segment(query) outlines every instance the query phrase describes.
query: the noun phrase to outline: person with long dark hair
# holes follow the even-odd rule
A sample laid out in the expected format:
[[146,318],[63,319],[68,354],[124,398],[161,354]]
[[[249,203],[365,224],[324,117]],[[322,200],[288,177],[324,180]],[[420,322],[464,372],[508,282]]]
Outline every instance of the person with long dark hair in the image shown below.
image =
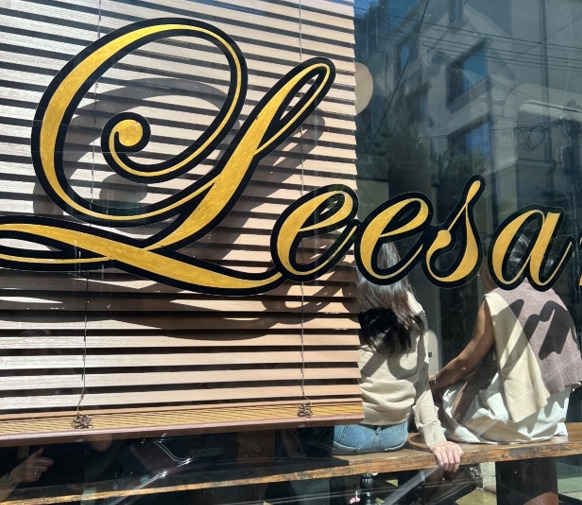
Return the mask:
[[[416,425],[426,444],[435,455],[438,465],[445,470],[454,471],[458,469],[463,451],[457,444],[446,440],[437,413],[428,382],[427,323],[423,308],[413,295],[410,284],[406,278],[390,284],[380,285],[372,282],[360,275],[358,283],[359,319],[361,327],[360,336],[360,381],[365,419],[361,424],[335,426],[332,453],[337,454],[360,453],[397,450],[407,442],[409,420],[413,413]],[[392,243],[386,243],[381,246],[377,259],[378,268],[386,269],[398,263],[400,258],[396,248]]]
[[[359,365],[361,375],[360,382],[365,419],[359,424],[333,426],[333,433],[326,433],[314,445],[322,447],[326,454],[351,454],[398,450],[404,446],[408,437],[409,420],[413,417],[424,442],[434,454],[439,467],[446,471],[457,471],[460,465],[463,452],[459,445],[446,439],[438,417],[428,380],[429,374],[427,345],[428,335],[426,318],[423,308],[413,295],[411,287],[406,278],[390,284],[381,285],[370,282],[359,273],[358,292],[360,332]],[[328,505],[330,501],[330,479],[316,479],[311,481],[291,481],[297,500],[302,505]],[[386,269],[401,261],[396,247],[391,243],[384,243],[380,249],[377,258],[378,269]],[[299,437],[288,432],[284,443],[289,454],[294,454],[306,452]],[[342,480],[342,495],[347,491],[351,504],[360,500],[357,496],[351,496],[351,492],[357,488],[357,482]]]

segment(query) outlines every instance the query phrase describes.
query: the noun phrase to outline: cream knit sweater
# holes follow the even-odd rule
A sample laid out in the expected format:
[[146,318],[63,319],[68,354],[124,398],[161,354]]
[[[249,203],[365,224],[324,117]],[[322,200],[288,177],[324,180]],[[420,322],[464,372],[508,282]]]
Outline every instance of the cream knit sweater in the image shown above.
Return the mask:
[[[360,381],[365,417],[363,424],[378,426],[394,425],[407,421],[413,411],[416,424],[426,444],[430,447],[445,439],[429,387],[428,378],[427,333],[422,333],[416,325],[411,334],[412,347],[408,353],[398,356],[387,356],[379,353],[364,345],[360,347],[360,359],[359,364],[361,375]],[[410,292],[409,297],[410,306],[423,318],[427,327],[423,308]]]

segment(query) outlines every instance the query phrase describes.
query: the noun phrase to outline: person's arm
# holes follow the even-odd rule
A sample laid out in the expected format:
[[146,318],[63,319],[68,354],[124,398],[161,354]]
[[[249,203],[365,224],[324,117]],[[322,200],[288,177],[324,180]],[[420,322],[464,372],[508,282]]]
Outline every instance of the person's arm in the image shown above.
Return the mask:
[[483,302],[478,311],[475,322],[472,337],[467,346],[463,349],[459,355],[452,360],[433,376],[429,376],[429,382],[432,390],[436,392],[459,381],[472,372],[477,365],[485,356],[494,344],[494,332],[490,313],[486,302]]
[[[415,387],[417,396],[413,410],[416,424],[426,445],[434,455],[440,468],[446,471],[455,472],[459,469],[463,452],[458,444],[446,440],[442,428],[428,383],[428,358],[427,347],[428,335],[426,331],[419,339],[417,364],[418,372],[418,379]],[[428,327],[425,319],[425,328]]]
[[36,482],[49,467],[53,464],[53,459],[42,457],[43,449],[41,448],[32,454],[21,463],[9,472],[0,478],[0,502],[4,501],[13,492],[16,487],[23,482]]
[[459,470],[461,463],[461,459],[464,453],[460,446],[456,443],[451,441],[442,441],[430,447],[431,452],[433,453],[437,461],[438,466],[444,470],[450,472],[456,472]]

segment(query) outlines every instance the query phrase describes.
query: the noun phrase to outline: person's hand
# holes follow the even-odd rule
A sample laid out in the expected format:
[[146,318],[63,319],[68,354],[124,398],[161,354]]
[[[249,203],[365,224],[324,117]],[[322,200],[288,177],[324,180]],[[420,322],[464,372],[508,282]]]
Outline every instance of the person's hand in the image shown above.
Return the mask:
[[430,449],[436,457],[438,465],[444,470],[450,472],[454,472],[458,471],[463,453],[461,447],[456,443],[448,441],[442,441],[432,446]]
[[42,456],[44,449],[43,447],[32,454],[10,472],[12,477],[17,485],[23,482],[34,482],[38,481],[43,473],[53,464],[53,460]]
[[438,371],[437,373],[433,375],[429,375],[428,379],[429,385],[430,388],[433,393],[433,396],[437,396],[438,397],[442,396],[442,392],[445,388],[438,380]]

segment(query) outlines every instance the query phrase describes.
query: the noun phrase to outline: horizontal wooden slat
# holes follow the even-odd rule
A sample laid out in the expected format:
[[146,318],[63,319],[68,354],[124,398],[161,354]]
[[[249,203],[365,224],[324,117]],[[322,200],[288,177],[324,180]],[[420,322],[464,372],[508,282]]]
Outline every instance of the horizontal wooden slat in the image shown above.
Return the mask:
[[[78,297],[69,300],[65,299],[53,302],[47,299],[37,299],[30,297],[22,297],[2,296],[0,291],[0,311],[12,308],[15,303],[26,304],[27,310],[49,310],[47,309],[74,311],[87,311],[85,299]],[[200,303],[194,300],[172,300],[167,302],[150,300],[145,300],[135,304],[134,311],[139,312],[161,313],[170,310],[178,314],[185,312],[210,310],[217,307],[209,302],[205,303]],[[280,302],[280,309],[285,309],[290,312],[315,313],[337,314],[345,312],[345,303],[340,300],[334,302],[330,299],[324,299],[316,306],[296,301]],[[275,307],[266,308],[264,302],[258,301],[234,300],[228,304],[231,311],[256,312],[265,313],[269,308],[274,311]],[[111,299],[96,299],[91,302],[91,312],[108,312],[112,314],[117,311]],[[121,308],[125,311],[125,306],[122,304]]]
[[[87,393],[83,398],[82,406],[93,407],[105,406],[109,407],[139,405],[169,405],[193,402],[198,404],[231,401],[258,401],[268,399],[301,399],[303,392],[309,398],[315,399],[352,396],[358,397],[360,390],[358,385],[334,384],[330,385],[322,384],[313,385],[307,384],[303,388],[298,385],[290,386],[281,386],[273,385],[266,388],[265,386],[251,387],[207,388],[191,390],[187,389],[170,389],[166,391],[110,393],[97,394]],[[5,411],[17,410],[26,410],[42,408],[73,408],[79,403],[79,394],[44,396],[38,395],[7,398],[0,398],[0,408]]]
[[[226,348],[235,347],[239,348],[260,347],[297,347],[303,345],[309,347],[328,346],[353,348],[353,335],[349,333],[321,333],[300,335],[296,333],[290,334],[275,334],[251,336],[244,338],[237,334],[228,335],[221,333],[218,341],[220,346]],[[143,349],[152,348],[170,348],[174,347],[187,348],[207,347],[210,339],[194,334],[185,337],[171,336],[146,336],[140,333],[133,335],[115,335],[93,336],[87,337],[87,345],[89,349],[113,349],[130,348],[138,346]],[[54,333],[49,336],[52,338],[28,336],[24,338],[17,336],[8,337],[4,336],[0,337],[0,348],[6,350],[79,349],[84,347],[84,336],[60,336]]]
[[[308,368],[302,372],[300,368],[291,369],[283,368],[243,370],[215,370],[168,372],[113,373],[101,374],[86,373],[85,382],[87,388],[124,387],[128,386],[139,387],[157,385],[166,385],[211,384],[229,382],[235,387],[238,382],[261,381],[275,382],[285,380],[299,381],[303,378],[308,381],[318,380],[359,379],[360,375],[358,367],[353,366],[341,368]],[[28,391],[38,388],[38,376],[20,376],[0,377],[0,390],[9,392]],[[44,390],[82,387],[84,378],[80,375],[50,375],[43,379],[43,386]]]
[[[83,360],[87,368],[148,367],[173,366],[200,366],[227,365],[231,366],[262,363],[263,364],[301,364],[303,360],[307,363],[342,362],[353,363],[357,355],[352,351],[339,351],[327,350],[317,351],[306,349],[303,354],[299,351],[277,351],[276,353],[246,352],[226,353],[222,352],[212,353],[207,352],[194,354],[182,353],[171,354],[164,359],[160,354],[149,354],[143,353],[131,355],[121,353],[112,355],[88,355],[84,360],[83,356],[59,355],[52,366],[56,368],[83,368]],[[0,366],[4,371],[14,369],[46,369],[48,364],[46,356],[0,356]]]
[[[41,330],[48,330],[52,328],[69,329],[77,329],[87,327],[88,331],[95,330],[102,330],[117,331],[122,320],[124,328],[131,330],[163,328],[174,331],[179,330],[186,330],[194,327],[200,330],[212,330],[216,328],[216,317],[204,316],[179,319],[172,314],[161,315],[157,317],[149,315],[148,317],[130,314],[121,316],[117,320],[107,313],[100,319],[95,316],[85,324],[84,320],[72,315],[68,317],[64,315],[48,318],[43,318],[38,314],[35,327]],[[335,328],[343,330],[355,330],[360,326],[350,317],[346,316],[342,317],[312,318],[302,322],[298,317],[288,321],[282,320],[270,321],[266,318],[230,317],[226,315],[220,327],[223,330],[243,331],[280,330],[300,329],[313,330],[328,330],[332,324]],[[3,324],[4,330],[18,329],[22,328],[17,321],[6,320]]]
[[[130,411],[126,410],[106,413],[102,411],[87,410],[86,414],[92,417],[93,428],[89,431],[71,430],[71,413],[61,413],[60,415],[24,418],[20,416],[11,421],[0,415],[0,445],[9,445],[17,441],[45,441],[52,443],[77,440],[87,435],[96,436],[107,433],[112,433],[114,437],[127,438],[149,436],[171,432],[178,434],[182,432],[190,433],[261,429],[277,425],[272,421],[276,419],[282,424],[291,426],[299,420],[297,414],[299,402],[278,402],[251,405],[239,404],[215,406],[172,408]],[[340,417],[346,422],[361,420],[361,400],[347,397],[333,402],[315,400],[311,402],[313,413],[312,417],[299,419],[305,425],[329,422],[335,418]]]
[[[137,278],[113,270],[101,273],[90,272],[85,275],[63,275],[58,273],[42,272],[29,273],[25,275],[17,270],[0,270],[1,281],[0,294],[8,299],[19,295],[15,288],[25,291],[32,291],[44,294],[38,298],[28,293],[29,297],[53,300],[58,292],[101,294],[99,295],[116,297],[123,292],[130,296],[153,296],[161,302],[163,296],[174,296],[176,300],[180,300],[179,293],[190,299],[201,299],[201,307],[208,307],[209,303],[215,304],[214,307],[226,310],[225,304],[238,303],[237,300],[247,300],[253,303],[257,299],[249,297],[220,298],[201,295],[151,281]],[[354,284],[356,280],[356,271],[351,265],[353,257],[349,256],[334,271],[321,275],[316,283],[286,283],[262,295],[266,299],[280,297],[279,307],[284,306],[285,300],[302,299],[308,304],[312,298],[321,304],[325,299],[340,296],[348,299],[355,296]],[[266,271],[265,267],[257,264],[257,271]],[[44,295],[45,290],[53,293],[53,298]]]

